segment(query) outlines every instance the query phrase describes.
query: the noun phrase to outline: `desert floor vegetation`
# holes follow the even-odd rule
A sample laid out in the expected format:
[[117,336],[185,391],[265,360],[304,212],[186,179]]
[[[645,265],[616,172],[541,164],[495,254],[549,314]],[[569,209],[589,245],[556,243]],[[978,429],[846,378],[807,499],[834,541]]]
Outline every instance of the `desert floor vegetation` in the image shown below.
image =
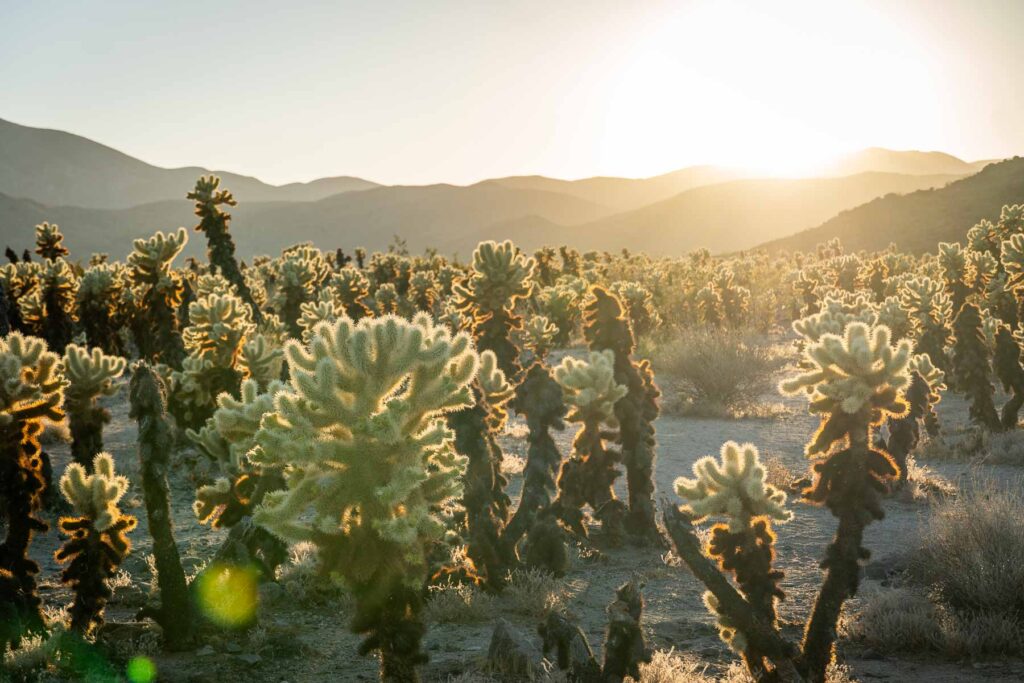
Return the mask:
[[[680,259],[556,249],[527,253],[510,242],[484,243],[466,263],[430,252],[324,252],[306,243],[245,264],[236,260],[228,229],[231,195],[208,177],[193,192],[211,262],[175,262],[192,234],[185,230],[138,240],[126,263],[68,254],[56,225],[39,226],[36,237],[47,264],[18,260],[0,267],[5,334],[0,339],[0,531],[0,639],[4,679],[252,680],[419,680],[854,681],[883,675],[907,681],[1022,678],[1024,554],[1023,440],[1015,421],[1020,353],[1016,307],[1005,305],[1024,266],[1023,228],[1010,219],[974,228],[970,245],[919,258],[893,252],[847,254],[837,241],[782,259],[760,252],[719,258],[699,252]],[[996,298],[989,285],[999,274],[1011,284]],[[765,296],[780,304],[774,318],[761,310]]]

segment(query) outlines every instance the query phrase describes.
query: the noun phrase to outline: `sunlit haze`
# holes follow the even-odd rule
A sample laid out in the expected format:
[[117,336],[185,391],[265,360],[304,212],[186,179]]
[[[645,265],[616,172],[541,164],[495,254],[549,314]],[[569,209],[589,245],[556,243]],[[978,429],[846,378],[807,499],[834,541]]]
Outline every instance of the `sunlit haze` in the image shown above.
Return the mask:
[[800,175],[841,154],[868,146],[945,151],[969,160],[1010,156],[1024,149],[1024,91],[1010,65],[1024,64],[1024,2],[867,1],[846,3],[684,2],[614,3],[589,0],[553,3],[357,2],[94,2],[6,3],[0,11],[0,117],[29,125],[73,131],[160,166],[200,165],[255,175],[272,183],[353,174],[385,183],[471,182],[488,177],[534,173],[569,178],[596,175],[648,176],[696,164],[734,165],[763,174]]

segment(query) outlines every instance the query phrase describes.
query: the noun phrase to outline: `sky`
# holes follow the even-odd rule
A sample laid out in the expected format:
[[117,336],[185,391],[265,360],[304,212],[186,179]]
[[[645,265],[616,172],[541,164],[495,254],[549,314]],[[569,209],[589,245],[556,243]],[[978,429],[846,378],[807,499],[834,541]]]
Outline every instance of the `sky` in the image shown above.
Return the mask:
[[738,166],[771,174],[799,175],[838,155],[868,146],[947,151],[970,161],[1024,154],[1024,39],[1024,2],[1017,0],[865,0],[845,2],[602,0],[312,2],[247,0],[149,2],[0,0],[0,117],[26,125],[72,131],[162,167],[196,165],[254,175],[273,184],[352,174],[387,184],[464,183],[505,175],[540,174],[566,178],[606,175],[645,177],[700,163]]

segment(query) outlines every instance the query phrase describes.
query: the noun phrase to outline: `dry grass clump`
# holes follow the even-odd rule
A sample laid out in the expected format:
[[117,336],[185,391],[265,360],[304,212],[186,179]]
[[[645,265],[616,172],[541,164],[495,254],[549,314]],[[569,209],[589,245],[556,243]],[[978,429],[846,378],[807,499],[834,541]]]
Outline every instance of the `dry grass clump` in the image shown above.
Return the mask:
[[688,328],[677,331],[652,350],[652,363],[666,394],[667,406],[683,414],[710,417],[763,417],[775,415],[779,410],[773,405],[764,405],[763,396],[774,390],[774,376],[785,364],[785,355],[756,335],[746,331],[708,328]]
[[494,613],[494,598],[471,585],[454,583],[450,583],[438,586],[431,586],[425,609],[425,618],[429,621],[439,623],[471,623],[491,620]]
[[957,497],[944,499],[936,506],[921,530],[919,547],[912,554],[906,577],[907,586],[874,594],[866,600],[861,610],[845,624],[847,636],[880,651],[936,651],[951,657],[999,655],[1018,655],[1024,652],[1024,494],[1021,481],[1003,482],[976,480]]
[[300,542],[290,548],[288,562],[278,569],[278,581],[289,601],[305,606],[320,604],[332,600],[340,600],[344,603],[350,599],[348,593],[340,583],[329,578],[319,571],[317,548],[310,542]]
[[1001,433],[986,433],[981,449],[979,460],[985,464],[996,465],[1024,466],[1024,434],[1019,428]]
[[920,502],[929,501],[935,498],[945,498],[955,496],[957,492],[957,486],[927,466],[919,464],[913,456],[908,456],[906,464],[907,468],[907,481],[905,486],[900,490],[898,496],[908,502]]
[[549,611],[563,607],[569,594],[569,589],[565,582],[542,570],[531,568],[512,570],[508,575],[508,581],[501,598],[511,612],[536,617],[542,617]]

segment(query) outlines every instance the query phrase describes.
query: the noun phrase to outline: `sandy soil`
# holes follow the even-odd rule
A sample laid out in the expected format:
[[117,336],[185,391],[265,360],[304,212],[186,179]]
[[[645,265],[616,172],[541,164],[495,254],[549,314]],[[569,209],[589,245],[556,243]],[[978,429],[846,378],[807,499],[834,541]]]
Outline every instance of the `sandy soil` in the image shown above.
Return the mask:
[[[355,655],[358,639],[347,631],[347,606],[342,598],[300,603],[276,587],[264,590],[258,635],[227,634],[213,638],[197,651],[173,654],[161,653],[151,640],[124,644],[126,653],[137,647],[151,655],[165,681],[359,681],[376,679],[377,661]],[[660,550],[640,550],[630,547],[603,551],[595,558],[577,560],[567,578],[567,608],[578,617],[595,649],[599,651],[605,623],[604,611],[616,586],[636,574],[646,579],[645,629],[653,648],[694,652],[707,662],[710,673],[722,671],[731,660],[701,602],[702,589],[685,569],[667,565]],[[687,474],[697,457],[717,452],[723,440],[752,441],[765,454],[777,454],[796,473],[807,469],[801,448],[817,424],[800,399],[785,401],[792,413],[779,419],[733,420],[662,417],[657,424],[659,451],[656,474],[659,498],[675,499],[671,484],[677,476]],[[781,606],[781,617],[797,635],[822,577],[817,565],[834,530],[833,518],[824,510],[797,504],[795,520],[779,529],[778,556],[788,596]],[[133,581],[118,589],[107,613],[108,622],[130,621],[150,590],[151,577],[145,559],[151,548],[138,481],[135,424],[129,419],[123,392],[108,403],[115,417],[105,432],[106,446],[133,483],[125,508],[141,520],[132,536],[135,548],[125,567]],[[1024,680],[1022,661],[949,662],[921,659],[882,658],[843,643],[839,652],[859,680],[926,681],[997,681]],[[473,668],[486,653],[493,622],[464,624],[431,624],[426,643],[431,659],[425,670],[426,680],[443,680]],[[194,487],[184,463],[173,472],[175,532],[187,571],[200,567],[218,547],[224,535],[198,525],[190,509]],[[921,517],[928,514],[928,504],[891,501],[887,502],[887,518],[869,528],[866,543],[878,561],[905,548],[913,541]],[[42,564],[42,591],[47,605],[58,610],[70,601],[51,555],[61,540],[53,530],[36,538],[31,554]],[[966,407],[963,401],[948,395],[941,405],[943,424],[952,427],[966,422]],[[514,419],[504,443],[507,453],[525,455],[522,425]],[[962,464],[933,464],[932,468],[950,480],[968,482],[973,472]],[[537,619],[508,612],[498,600],[494,612],[534,635]],[[58,475],[68,463],[69,449],[64,443],[49,446]],[[557,437],[564,454],[569,452],[572,435],[570,429]],[[1017,470],[984,468],[1000,478],[1015,478]],[[514,474],[511,491],[517,495],[522,479]],[[867,579],[862,592],[870,592],[878,583]]]

